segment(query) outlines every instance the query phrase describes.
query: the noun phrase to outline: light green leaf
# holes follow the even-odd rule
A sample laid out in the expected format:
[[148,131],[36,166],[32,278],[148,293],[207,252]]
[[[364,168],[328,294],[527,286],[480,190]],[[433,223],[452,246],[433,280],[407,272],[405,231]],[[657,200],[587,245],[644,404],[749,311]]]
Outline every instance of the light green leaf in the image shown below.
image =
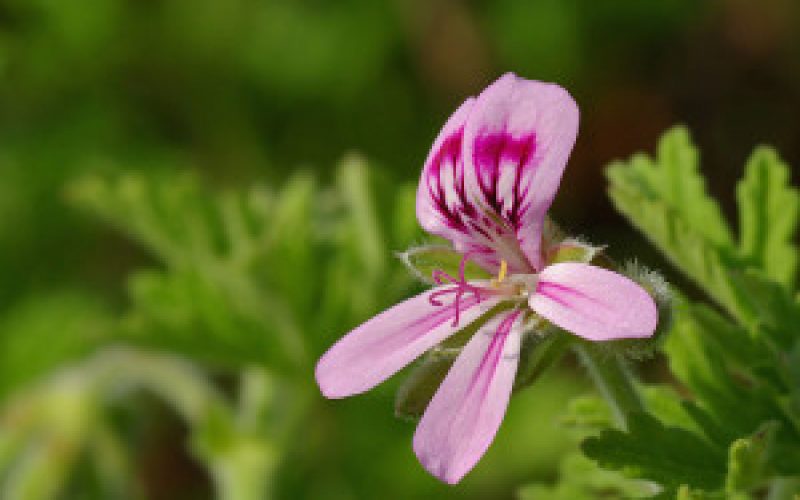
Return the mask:
[[593,462],[578,454],[570,454],[565,457],[561,464],[559,474],[559,481],[553,486],[538,484],[529,485],[522,488],[518,494],[519,500],[593,500],[598,498],[624,500],[640,498],[649,498],[658,491],[658,487],[651,482],[628,478],[619,472],[600,469]]
[[[695,147],[691,142],[688,131],[683,127],[675,127],[664,134],[659,142],[656,157],[652,158],[642,155],[635,156],[627,163],[616,163],[609,166],[607,174],[612,182],[612,199],[616,192],[624,191],[629,195],[641,196],[652,202],[660,202],[674,211],[675,216],[686,221],[689,230],[715,245],[726,246],[732,242],[731,231],[722,216],[718,205],[706,192],[705,183],[699,171],[699,155]],[[629,217],[635,215],[638,220],[645,221],[649,214],[634,214],[623,211]]]
[[722,218],[717,204],[706,194],[703,180],[698,171],[697,152],[691,144],[685,129],[677,128],[665,134],[659,145],[656,159],[641,155],[634,156],[629,162],[618,162],[609,166],[606,172],[610,182],[610,195],[615,207],[645,234],[672,262],[734,316],[742,320],[752,320],[755,314],[731,281],[730,273],[738,266],[729,227]]
[[71,290],[66,290],[24,298],[10,307],[0,319],[0,399],[4,398],[17,387],[33,380],[63,363],[77,359],[114,338],[114,319],[110,311],[102,301],[83,292]]
[[615,426],[614,417],[607,403],[601,397],[592,395],[593,396],[584,396],[575,398],[570,402],[565,415],[562,419],[562,423],[567,426],[583,431],[600,430],[607,428],[611,428]]
[[740,250],[751,265],[763,270],[766,276],[790,289],[794,286],[800,254],[800,250],[793,239],[796,234],[800,220],[800,192],[789,185],[790,177],[790,169],[770,147],[757,148],[748,161],[744,178],[737,187],[737,194],[740,222]]
[[752,436],[735,440],[729,449],[728,460],[728,470],[725,489],[730,494],[741,492],[749,492],[762,485],[766,480],[765,474],[767,470],[768,462],[771,458],[772,449],[780,424],[776,422],[766,422]]

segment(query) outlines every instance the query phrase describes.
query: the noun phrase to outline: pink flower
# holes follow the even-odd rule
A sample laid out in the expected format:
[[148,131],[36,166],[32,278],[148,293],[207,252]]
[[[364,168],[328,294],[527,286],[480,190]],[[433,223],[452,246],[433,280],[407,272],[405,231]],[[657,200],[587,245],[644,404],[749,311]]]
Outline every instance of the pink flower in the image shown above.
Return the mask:
[[[458,278],[437,270],[434,274],[437,287],[399,304],[369,320],[338,341],[318,362],[315,378],[326,398],[341,398],[364,392],[385,380],[424,353],[504,301],[510,305],[484,323],[464,347],[424,413],[414,436],[414,450],[425,469],[440,479],[453,485],[471,470],[489,447],[505,414],[517,370],[522,335],[531,318],[539,317],[590,341],[651,337],[658,321],[655,303],[643,288],[622,275],[584,263],[570,262],[547,265],[543,256],[542,233],[546,213],[553,200],[577,134],[579,112],[571,96],[557,85],[521,79],[507,73],[475,98],[469,98],[451,116],[436,139],[423,170],[417,196],[417,217],[424,230],[449,240],[464,257]],[[463,267],[468,258],[499,277],[494,280],[466,281]]]

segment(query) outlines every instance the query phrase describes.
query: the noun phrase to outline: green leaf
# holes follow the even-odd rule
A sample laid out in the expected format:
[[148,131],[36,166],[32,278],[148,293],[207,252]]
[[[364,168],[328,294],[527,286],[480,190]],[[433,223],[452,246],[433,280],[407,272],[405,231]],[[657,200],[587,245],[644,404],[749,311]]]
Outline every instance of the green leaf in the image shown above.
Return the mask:
[[[303,172],[293,175],[282,189],[273,191],[260,187],[214,193],[190,174],[159,177],[128,173],[115,178],[87,177],[75,183],[70,190],[73,203],[121,229],[165,265],[165,269],[134,273],[129,284],[132,306],[123,325],[129,339],[135,343],[184,353],[209,363],[232,367],[255,363],[283,371],[307,370],[313,361],[312,352],[355,325],[408,292],[410,280],[399,266],[390,267],[390,253],[374,198],[365,161],[352,154],[341,163],[333,188],[320,189],[313,177]],[[388,197],[390,207],[404,207],[408,191],[401,185],[396,198]]]
[[685,128],[677,128],[666,133],[660,142],[657,157],[653,159],[643,155],[637,155],[627,162],[618,162],[609,166],[606,172],[610,182],[610,195],[615,207],[636,226],[680,269],[734,316],[742,320],[751,320],[755,314],[750,306],[740,295],[729,274],[738,267],[729,227],[722,218],[717,204],[706,194],[703,180],[698,171],[697,152],[690,142]]
[[[724,436],[717,436],[717,442],[727,447],[728,443],[741,436],[752,433],[762,422],[774,418],[777,407],[770,396],[770,392],[759,386],[736,380],[729,369],[729,360],[725,350],[717,349],[714,343],[710,342],[704,326],[692,314],[680,314],[672,331],[666,341],[665,348],[673,374],[690,389],[697,405],[709,412],[715,424],[714,428],[724,431]],[[736,343],[735,336],[729,342]]]
[[[748,495],[738,494],[731,496],[722,492],[707,492],[700,490],[693,490],[687,485],[682,485],[677,491],[674,497],[677,500],[751,500]],[[672,498],[672,496],[664,498]]]
[[574,398],[570,402],[565,415],[562,419],[562,423],[567,426],[581,430],[591,431],[594,430],[599,431],[606,428],[611,428],[615,426],[614,417],[608,405],[603,399],[598,396],[591,395]]
[[800,250],[793,239],[796,234],[800,220],[800,192],[789,185],[790,177],[790,170],[773,149],[760,146],[752,155],[747,163],[745,176],[737,187],[737,194],[740,222],[740,250],[750,265],[763,270],[766,276],[790,289],[795,285]]
[[539,484],[528,485],[520,489],[517,497],[521,500],[593,500],[599,498],[624,500],[638,498],[648,498],[657,491],[657,487],[650,482],[628,478],[617,472],[600,469],[593,462],[578,454],[570,454],[565,457],[560,465],[559,480],[554,486]]
[[599,463],[602,467],[622,471],[628,476],[653,480],[665,486],[677,487],[684,483],[704,489],[713,490],[722,486],[725,475],[725,457],[722,452],[694,433],[678,427],[666,427],[654,418],[646,414],[637,413],[629,415],[627,432],[611,429],[606,430],[597,437],[587,438],[581,446],[586,455]]
[[733,275],[735,284],[741,292],[741,296],[745,298],[756,313],[755,320],[751,326],[760,326],[765,340],[789,350],[796,340],[796,326],[800,321],[800,305],[792,297],[791,293],[777,283],[765,277],[760,273],[754,270],[747,271]]
[[[688,131],[683,127],[675,127],[663,135],[658,145],[656,158],[652,158],[642,155],[635,156],[627,163],[616,163],[609,166],[607,174],[612,183],[612,199],[616,200],[615,193],[624,192],[628,195],[640,196],[651,202],[660,202],[674,211],[676,217],[683,219],[687,223],[689,230],[715,245],[726,246],[732,242],[731,230],[722,216],[718,204],[706,194],[705,183],[699,171],[699,155],[689,136]],[[627,216],[635,216],[637,221],[647,222],[648,214],[635,214],[623,211]]]
[[9,308],[0,319],[0,399],[4,399],[13,390],[64,363],[81,357],[114,338],[114,322],[111,312],[102,301],[83,292],[66,290],[24,298]]
[[768,468],[768,462],[771,458],[772,449],[780,424],[776,422],[766,422],[752,436],[735,440],[729,449],[728,460],[728,471],[725,489],[730,495],[739,492],[749,492],[762,485],[766,480],[765,474]]

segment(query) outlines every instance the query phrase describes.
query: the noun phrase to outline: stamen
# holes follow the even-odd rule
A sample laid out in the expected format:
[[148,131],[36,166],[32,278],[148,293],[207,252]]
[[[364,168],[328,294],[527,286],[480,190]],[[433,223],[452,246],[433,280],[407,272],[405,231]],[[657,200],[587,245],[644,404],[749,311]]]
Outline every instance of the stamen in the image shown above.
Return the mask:
[[491,280],[491,285],[495,288],[499,288],[507,276],[508,266],[507,262],[505,260],[501,260],[500,267],[497,278]]
[[460,321],[461,301],[462,297],[468,293],[472,293],[479,303],[483,300],[481,293],[488,290],[470,284],[466,281],[465,272],[467,263],[469,259],[475,252],[468,252],[463,257],[459,266],[459,275],[457,279],[440,269],[435,269],[432,273],[432,278],[436,284],[443,285],[448,282],[456,286],[436,291],[429,296],[429,302],[436,307],[440,307],[444,304],[439,298],[452,294],[456,294],[452,304],[455,309],[455,313],[453,327],[457,327]]
[[506,261],[501,259],[501,263],[499,272],[497,280],[499,284],[500,283],[503,282],[507,274],[507,272],[508,266]]

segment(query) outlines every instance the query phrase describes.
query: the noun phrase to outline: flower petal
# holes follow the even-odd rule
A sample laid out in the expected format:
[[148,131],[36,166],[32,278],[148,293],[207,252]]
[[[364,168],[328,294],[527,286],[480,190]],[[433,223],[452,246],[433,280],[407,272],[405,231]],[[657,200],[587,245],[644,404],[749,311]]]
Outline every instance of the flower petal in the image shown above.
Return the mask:
[[316,380],[323,394],[329,398],[342,398],[363,392],[384,381],[419,356],[482,315],[499,301],[495,298],[488,298],[480,302],[472,295],[465,296],[461,301],[459,326],[454,326],[455,308],[449,305],[434,306],[429,297],[441,288],[431,290],[409,299],[372,318],[343,337],[322,356],[316,367]]
[[569,94],[558,85],[522,79],[508,73],[490,86],[476,99],[465,125],[463,133],[463,161],[466,166],[464,183],[467,198],[480,206],[481,219],[475,221],[497,246],[506,250],[506,258],[514,271],[522,271],[507,254],[509,249],[519,250],[530,265],[537,270],[542,268],[541,241],[545,215],[555,196],[563,172],[577,135],[579,116],[577,105]]
[[655,302],[643,288],[629,278],[605,269],[581,263],[559,263],[547,267],[540,273],[536,293],[529,298],[529,306],[538,314],[562,328],[589,340],[600,341],[627,338],[642,338],[651,336],[655,330],[658,318]]
[[464,126],[475,101],[475,98],[468,98],[449,118],[436,139],[424,165],[417,193],[416,206],[417,217],[421,226],[428,232],[450,240],[460,254],[470,253],[479,255],[474,259],[492,271],[491,266],[481,261],[480,256],[491,256],[495,253],[492,248],[478,242],[472,222],[479,214],[477,208],[466,196],[464,181],[464,165],[462,155],[462,142]]
[[506,411],[517,369],[521,335],[521,313],[517,310],[494,317],[484,325],[466,345],[428,406],[419,424],[414,437],[414,450],[423,466],[433,475],[450,484],[455,484],[474,467],[492,442]]

